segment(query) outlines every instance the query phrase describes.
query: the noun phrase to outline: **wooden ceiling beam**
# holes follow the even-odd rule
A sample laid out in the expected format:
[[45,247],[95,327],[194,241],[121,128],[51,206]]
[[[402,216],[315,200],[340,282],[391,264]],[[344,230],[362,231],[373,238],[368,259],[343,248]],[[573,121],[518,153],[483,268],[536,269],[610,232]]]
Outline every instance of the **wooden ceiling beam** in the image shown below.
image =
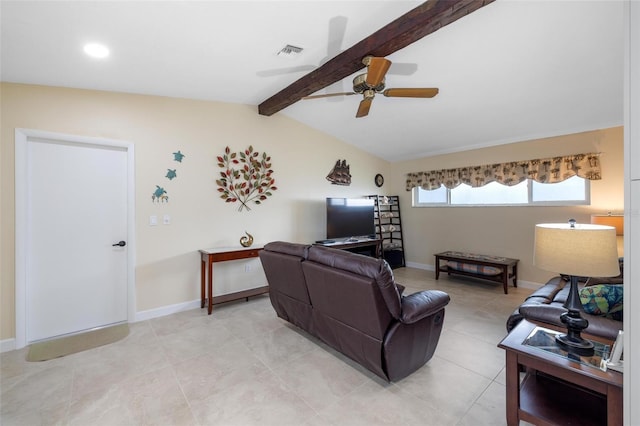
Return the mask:
[[311,94],[347,77],[363,68],[362,58],[368,55],[380,57],[385,57],[415,42],[420,39],[490,3],[495,0],[430,0],[420,5],[382,28],[296,81],[287,87],[263,102],[258,107],[259,114],[269,116],[285,108]]

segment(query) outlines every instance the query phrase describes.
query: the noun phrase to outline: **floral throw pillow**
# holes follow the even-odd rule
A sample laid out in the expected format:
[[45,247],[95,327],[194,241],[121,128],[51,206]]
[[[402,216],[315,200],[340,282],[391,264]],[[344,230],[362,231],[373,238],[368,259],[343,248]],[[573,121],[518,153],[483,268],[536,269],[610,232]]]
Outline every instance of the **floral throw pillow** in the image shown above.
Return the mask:
[[623,312],[623,285],[599,284],[585,287],[580,290],[580,299],[585,312],[594,315],[599,315],[604,316],[621,321]]

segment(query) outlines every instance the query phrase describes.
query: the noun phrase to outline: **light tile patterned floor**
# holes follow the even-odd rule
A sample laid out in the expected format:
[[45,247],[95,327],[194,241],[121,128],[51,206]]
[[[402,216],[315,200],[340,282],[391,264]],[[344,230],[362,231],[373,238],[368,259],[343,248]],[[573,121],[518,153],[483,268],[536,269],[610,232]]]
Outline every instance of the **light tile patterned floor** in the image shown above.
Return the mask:
[[267,296],[215,306],[213,315],[207,316],[205,310],[193,310],[131,325],[131,333],[125,340],[103,347],[47,362],[31,363],[24,361],[26,349],[0,355],[0,425],[235,425],[241,426],[260,425],[505,425],[504,352],[496,346],[506,333],[505,322],[509,315],[532,290],[511,287],[505,296],[500,285],[462,278],[433,280],[433,272],[409,268],[394,270],[397,281],[407,286],[407,293],[434,288],[448,292],[452,300],[446,309],[444,329],[435,355],[427,365],[398,383],[387,383],[340,354],[276,317]]

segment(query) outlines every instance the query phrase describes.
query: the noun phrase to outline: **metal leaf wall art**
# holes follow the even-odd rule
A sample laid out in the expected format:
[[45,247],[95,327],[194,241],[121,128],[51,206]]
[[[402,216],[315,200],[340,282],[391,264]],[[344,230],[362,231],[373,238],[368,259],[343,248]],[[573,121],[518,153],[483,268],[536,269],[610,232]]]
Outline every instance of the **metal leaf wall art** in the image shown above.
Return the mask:
[[260,153],[250,146],[243,151],[233,152],[227,146],[223,155],[217,157],[218,165],[222,170],[219,177],[216,181],[221,198],[227,203],[241,203],[237,211],[250,210],[249,203],[259,205],[273,195],[273,191],[277,190],[271,167],[271,157],[264,153]]

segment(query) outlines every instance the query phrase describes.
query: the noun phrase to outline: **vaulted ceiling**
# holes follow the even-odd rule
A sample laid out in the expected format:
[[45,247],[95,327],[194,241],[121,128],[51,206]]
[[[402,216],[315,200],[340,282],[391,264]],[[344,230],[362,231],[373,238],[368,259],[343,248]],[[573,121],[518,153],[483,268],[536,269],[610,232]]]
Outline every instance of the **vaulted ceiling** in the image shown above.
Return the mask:
[[[386,77],[386,87],[439,87],[436,98],[422,99],[375,97],[368,117],[354,118],[361,96],[350,96],[298,101],[276,111],[380,157],[393,161],[621,125],[623,121],[623,2],[615,0],[596,1],[496,0],[386,57],[393,62]],[[4,1],[0,2],[1,36],[1,75],[2,81],[201,99],[254,105],[258,115],[258,106],[306,75],[420,5],[421,1],[310,1],[78,1]],[[83,45],[96,40],[109,46],[111,55],[102,61],[85,57]],[[351,91],[355,71],[315,94]],[[286,44],[304,48],[299,54],[278,53]]]

